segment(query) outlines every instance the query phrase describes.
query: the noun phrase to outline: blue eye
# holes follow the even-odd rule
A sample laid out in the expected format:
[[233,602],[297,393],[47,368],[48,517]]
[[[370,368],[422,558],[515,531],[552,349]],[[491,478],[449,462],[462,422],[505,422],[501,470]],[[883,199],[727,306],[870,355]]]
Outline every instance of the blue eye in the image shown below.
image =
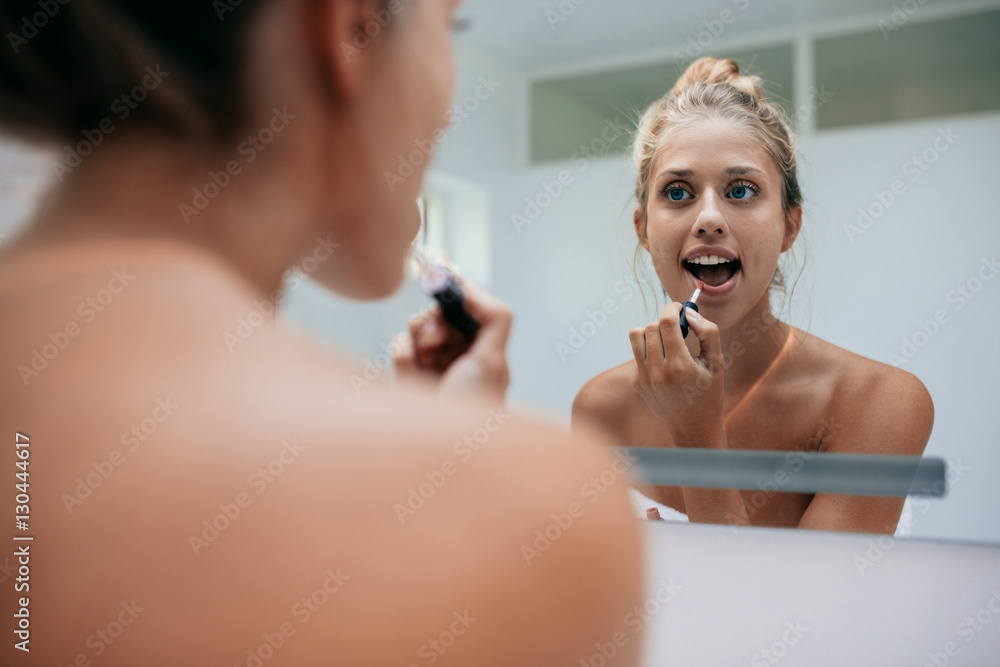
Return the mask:
[[685,195],[691,196],[689,195],[691,194],[681,187],[669,186],[663,190],[669,200],[674,201],[681,201],[687,198]]
[[737,200],[743,201],[751,199],[759,193],[759,191],[756,187],[749,183],[744,183],[733,186],[730,192],[730,196]]

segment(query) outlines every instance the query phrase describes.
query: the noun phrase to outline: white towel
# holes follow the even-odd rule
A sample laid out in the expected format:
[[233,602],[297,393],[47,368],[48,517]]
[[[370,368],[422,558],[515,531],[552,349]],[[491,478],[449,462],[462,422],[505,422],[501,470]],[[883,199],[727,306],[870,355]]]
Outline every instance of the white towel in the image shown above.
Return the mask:
[[[646,510],[655,506],[659,511],[662,518],[667,521],[682,522],[690,522],[687,515],[674,509],[659,503],[643,494],[634,487],[630,487],[630,495],[635,509],[640,519],[647,519]],[[894,538],[906,537],[910,535],[913,522],[911,499],[907,497],[904,503],[901,516],[895,532]]]

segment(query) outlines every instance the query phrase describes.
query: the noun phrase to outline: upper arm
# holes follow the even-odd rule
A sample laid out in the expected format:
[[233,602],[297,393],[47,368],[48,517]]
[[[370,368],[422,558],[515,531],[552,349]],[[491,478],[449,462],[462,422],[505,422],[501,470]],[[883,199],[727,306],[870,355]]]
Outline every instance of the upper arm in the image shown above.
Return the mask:
[[[345,664],[424,664],[432,652],[438,665],[565,664],[593,652],[593,645],[618,631],[629,610],[641,603],[643,572],[639,534],[626,493],[628,480],[600,439],[583,433],[572,436],[554,428],[512,420],[470,455],[456,455],[450,444],[444,453],[385,472],[382,494],[365,493],[367,508],[354,510],[367,516],[350,531],[342,524],[321,537],[303,532],[298,548],[333,554],[342,549],[346,537],[356,543],[348,557],[356,586],[337,613],[322,622],[338,639],[316,647],[343,658]],[[453,461],[456,469],[432,493],[428,485],[421,491],[430,496],[412,513],[401,513],[401,507],[409,507],[410,491],[428,480],[426,471],[442,470],[445,459]],[[440,654],[428,643],[448,631],[456,632],[455,645]],[[456,613],[476,620],[461,636],[452,624]],[[613,475],[617,478],[612,486],[592,485],[591,480]],[[635,640],[623,653],[638,648]]]
[[[923,383],[915,376],[900,369],[882,366],[884,370],[863,389],[838,402],[842,415],[834,419],[841,424],[825,451],[834,453],[922,456],[930,436],[934,417],[933,402]],[[798,525],[803,528],[865,532],[879,532],[893,534],[906,498],[873,496],[848,496],[829,494],[816,494]]]
[[[200,654],[216,656],[223,644],[240,656],[286,622],[295,633],[280,650],[288,664],[319,664],[331,660],[350,665],[415,664],[500,666],[514,664],[565,664],[593,652],[593,645],[621,630],[622,619],[641,601],[644,574],[639,529],[627,497],[627,471],[588,428],[571,436],[562,430],[509,415],[459,401],[444,406],[427,401],[382,400],[375,388],[360,401],[338,407],[339,421],[300,422],[295,430],[303,451],[202,554],[192,560],[198,572],[183,588],[203,591],[188,619],[192,628],[211,628],[210,618],[229,618],[228,631],[199,632]],[[218,512],[214,495],[199,511],[209,519]],[[317,414],[318,400],[302,396],[309,413]],[[342,586],[328,585],[329,572],[342,576]],[[593,486],[590,481],[615,476],[614,484]],[[312,613],[302,599],[323,600]],[[621,653],[638,650],[636,638]]]
[[626,405],[627,392],[631,392],[631,387],[626,385],[622,378],[620,368],[612,368],[587,381],[579,391],[574,399],[571,416],[571,424],[574,431],[583,423],[603,430],[612,435],[616,433]]

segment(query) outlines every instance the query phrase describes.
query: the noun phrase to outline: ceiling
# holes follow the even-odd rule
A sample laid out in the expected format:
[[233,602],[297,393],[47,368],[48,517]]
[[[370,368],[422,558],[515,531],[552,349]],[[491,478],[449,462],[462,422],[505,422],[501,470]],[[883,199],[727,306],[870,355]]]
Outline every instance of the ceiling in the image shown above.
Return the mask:
[[765,40],[769,34],[788,34],[800,26],[825,29],[853,24],[876,28],[879,20],[890,21],[894,7],[913,7],[912,21],[936,14],[998,6],[996,0],[775,0],[467,0],[458,15],[471,20],[471,27],[458,38],[461,42],[501,61],[514,70],[530,74],[573,64],[647,52],[680,53],[691,40],[701,38],[710,51],[714,42],[726,45],[734,41]]

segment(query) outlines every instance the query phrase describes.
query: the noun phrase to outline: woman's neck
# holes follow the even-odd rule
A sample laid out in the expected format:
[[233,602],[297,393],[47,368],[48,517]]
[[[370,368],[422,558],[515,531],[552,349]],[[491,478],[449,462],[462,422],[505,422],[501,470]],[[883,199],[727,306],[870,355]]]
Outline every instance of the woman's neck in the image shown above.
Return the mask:
[[[776,318],[771,312],[769,297],[766,292],[757,305],[733,326],[720,330],[720,340],[724,363],[724,391],[743,394],[760,381],[773,368],[779,363],[789,347],[792,327]],[[687,340],[689,349],[694,357],[700,353],[700,347],[695,336],[689,336]]]

